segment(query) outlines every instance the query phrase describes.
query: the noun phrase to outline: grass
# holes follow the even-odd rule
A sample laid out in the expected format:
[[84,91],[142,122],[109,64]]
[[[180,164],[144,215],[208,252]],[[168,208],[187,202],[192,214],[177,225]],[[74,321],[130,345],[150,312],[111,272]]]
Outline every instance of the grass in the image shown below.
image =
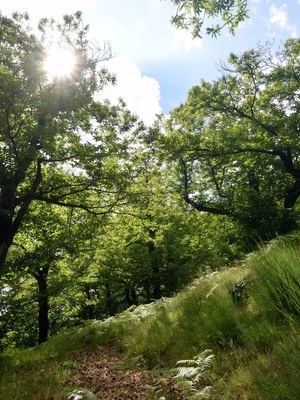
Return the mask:
[[121,335],[124,328],[124,323],[115,322],[107,324],[91,324],[87,327],[76,330],[65,332],[55,336],[45,343],[39,346],[29,349],[8,351],[0,355],[0,400],[49,400],[54,398],[53,395],[63,391],[63,382],[72,373],[72,369],[77,367],[72,362],[68,362],[68,355],[75,352],[79,352],[84,349],[93,348],[100,345],[114,340]]
[[[11,400],[21,399],[26,400],[51,399],[51,393],[59,393],[62,387],[62,382],[73,367],[67,361],[68,353],[114,340],[132,359],[143,360],[148,369],[155,368],[171,371],[179,360],[191,360],[190,366],[197,356],[209,349],[214,356],[209,373],[209,393],[207,380],[197,382],[198,391],[190,395],[189,399],[200,398],[230,400],[295,400],[299,398],[300,384],[298,377],[300,373],[300,331],[299,327],[300,305],[300,272],[299,263],[300,247],[298,234],[282,238],[278,238],[258,251],[238,266],[199,277],[192,285],[171,299],[163,299],[159,302],[129,310],[104,322],[94,323],[87,327],[71,333],[61,333],[37,348],[3,354],[0,359],[1,374],[0,383],[0,399]],[[241,279],[252,283],[246,287],[247,296],[243,302],[233,302],[232,289]],[[43,379],[46,373],[48,380]]]
[[239,321],[244,319],[244,311],[232,301],[231,290],[233,280],[239,281],[248,271],[241,269],[226,270],[209,276],[203,276],[191,287],[181,293],[169,303],[167,303],[154,315],[135,328],[134,333],[126,338],[129,349],[134,352],[143,354],[148,363],[149,367],[159,366],[170,367],[181,359],[191,358],[207,348],[217,347],[219,349],[227,349],[233,346],[239,338]]

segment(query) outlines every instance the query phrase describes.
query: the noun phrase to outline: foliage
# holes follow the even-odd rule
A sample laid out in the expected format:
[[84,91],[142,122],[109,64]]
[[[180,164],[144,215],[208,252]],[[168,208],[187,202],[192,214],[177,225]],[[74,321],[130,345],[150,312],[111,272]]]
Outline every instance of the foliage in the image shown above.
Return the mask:
[[[1,109],[0,114],[0,265],[0,349],[5,350],[0,357],[1,374],[0,397],[41,399],[52,398],[78,363],[68,354],[115,342],[135,360],[140,360],[149,367],[171,368],[181,359],[178,375],[186,377],[196,399],[222,395],[223,400],[236,398],[271,399],[297,399],[299,388],[297,382],[291,382],[287,370],[299,376],[299,274],[298,270],[299,235],[278,238],[249,257],[240,267],[224,268],[248,251],[259,238],[269,239],[296,226],[300,189],[299,149],[297,145],[299,126],[299,40],[288,40],[282,49],[273,54],[270,45],[229,57],[229,66],[222,65],[223,75],[213,83],[203,82],[190,91],[187,102],[174,110],[165,122],[162,117],[149,129],[130,113],[122,100],[115,106],[95,101],[95,93],[115,77],[99,67],[99,61],[110,57],[109,47],[93,47],[87,37],[88,28],[83,25],[80,12],[59,23],[45,19],[40,22],[38,32],[33,34],[29,27],[28,16],[15,14],[10,18],[0,16],[0,76],[3,86],[0,90]],[[61,79],[48,77],[43,67],[49,43],[49,34],[57,33],[63,45],[72,48],[78,59],[73,74]],[[245,2],[213,2],[206,2],[207,16],[216,16],[225,9],[225,21],[231,29],[245,16]],[[178,23],[186,28],[203,17],[203,3],[178,1]],[[246,281],[252,284],[243,288],[245,301],[236,302],[232,290]],[[17,352],[11,349],[31,346],[45,341],[49,332],[50,340],[37,347]],[[191,22],[179,16],[187,11],[198,17]],[[212,364],[212,355],[202,350],[210,348],[216,361]],[[233,9],[242,14],[231,19]],[[37,371],[46,371],[47,382]],[[216,35],[220,27],[207,32]],[[155,389],[152,394],[166,393]]]
[[146,318],[142,325],[135,327],[134,334],[127,338],[129,347],[138,354],[143,354],[149,366],[172,366],[180,359],[190,359],[196,354],[202,352],[204,348],[229,348],[237,341],[239,330],[238,318],[242,318],[242,309],[237,308],[232,301],[228,290],[223,288],[228,282],[224,274],[215,273],[214,278],[210,279],[210,275],[204,275],[195,282],[193,288],[184,290],[168,304],[164,304],[162,308],[152,317]]
[[[72,352],[76,352],[89,347],[96,347],[105,341],[114,340],[117,331],[116,324],[108,330],[104,327],[97,330],[94,325],[72,331],[63,332],[58,336],[51,338],[48,342],[36,347],[24,350],[6,352],[0,355],[1,382],[0,389],[0,396],[9,399],[30,399],[43,400],[52,398],[62,390],[64,381],[69,375],[74,373],[75,363],[66,362],[66,355]],[[8,375],[11,379],[6,379]]]
[[[230,33],[234,35],[238,25],[248,17],[247,0],[208,0],[204,1],[198,0],[170,0],[177,8],[175,16],[172,17],[171,22],[176,28],[190,30],[193,38],[200,37],[203,30],[205,28],[205,33],[213,37],[217,37],[221,32],[224,27],[227,27]],[[215,25],[205,27],[204,24],[207,19],[213,19],[216,18],[221,19],[221,25],[219,22]]]
[[210,84],[204,81],[190,90],[187,102],[174,110],[167,122],[168,134],[163,140],[164,153],[177,168],[175,178],[182,196],[189,205],[197,210],[218,215],[227,215],[240,226],[243,240],[254,241],[270,239],[278,234],[295,229],[297,217],[296,208],[300,192],[299,173],[299,150],[297,146],[298,128],[299,76],[299,40],[287,40],[282,49],[274,53],[270,44],[250,50],[239,56],[231,53],[228,66],[222,64],[222,76]]
[[272,242],[261,251],[259,260],[253,259],[253,268],[256,273],[257,279],[255,292],[259,289],[259,297],[256,301],[261,303],[260,307],[264,308],[269,315],[269,319],[273,315],[274,319],[293,320],[298,320],[300,313],[300,303],[299,296],[300,286],[299,263],[299,247],[292,244],[286,243],[286,240],[279,239],[278,241]]
[[[90,200],[98,204],[102,201],[103,215],[98,215],[77,206],[62,208],[60,204],[42,203],[33,201],[16,236],[6,264],[9,271],[2,279],[3,285],[10,289],[3,301],[2,309],[10,308],[0,316],[2,348],[33,346],[38,335],[40,342],[44,341],[48,334],[52,335],[60,330],[82,324],[84,320],[106,318],[133,306],[176,293],[194,278],[199,271],[209,267],[213,269],[240,256],[242,250],[235,242],[237,232],[231,223],[222,219],[199,214],[187,208],[171,185],[168,166],[159,160],[155,141],[151,141],[152,131],[140,129],[133,134],[127,133],[125,141],[119,140],[110,120],[106,129],[103,133],[103,143],[107,149],[107,159],[102,160],[106,172],[111,170],[109,187],[116,185],[123,190],[118,192],[119,200],[111,210],[108,196],[100,198],[94,193]],[[102,174],[104,187],[98,189],[106,193],[108,184]],[[81,201],[81,194],[73,197]],[[69,172],[64,172],[66,178]]]
[[[299,291],[298,286],[286,285],[291,279],[281,281],[282,277],[293,276],[299,247],[298,234],[275,240],[271,246],[263,247],[247,259],[245,266],[213,274],[210,279],[204,278],[198,280],[190,290],[182,292],[167,305],[163,311],[145,321],[141,330],[135,328],[134,335],[127,339],[130,350],[145,355],[150,366],[157,365],[170,366],[183,356],[189,360],[187,364],[194,362],[193,356],[209,346],[216,358],[211,370],[210,395],[214,398],[230,399],[248,396],[256,400],[265,399],[297,399],[299,386],[292,377],[299,375],[299,322],[294,310],[286,307],[286,301],[278,302],[278,298],[289,299],[289,305]],[[247,290],[249,295],[247,303],[240,305],[231,300],[231,288],[242,279],[249,279],[250,275],[253,283]],[[204,394],[200,390],[196,393],[201,399]],[[195,372],[194,363],[191,372]]]
[[[239,256],[241,249],[235,245],[235,230],[232,224],[223,220],[220,228],[221,220],[197,213],[187,208],[170,184],[170,176],[168,167],[159,161],[155,144],[150,141],[151,132],[143,132],[143,144],[147,139],[151,149],[135,141],[135,149],[131,159],[131,181],[126,203],[118,207],[118,213],[112,215],[94,236],[86,245],[86,251],[79,254],[74,262],[77,270],[82,272],[77,288],[77,293],[70,292],[70,299],[76,298],[76,304],[80,308],[79,317],[85,319],[104,318],[130,307],[174,294],[192,280],[199,271],[209,266],[213,269]],[[64,296],[64,304],[70,301]]]
[[[199,371],[199,377],[209,371],[209,381],[204,382],[199,391],[193,393],[196,399],[208,397],[227,399],[250,398],[254,400],[288,399],[297,400],[299,392],[299,382],[293,378],[299,374],[299,318],[294,316],[294,310],[279,306],[283,312],[279,312],[275,297],[264,294],[271,289],[260,283],[260,279],[264,280],[264,270],[268,264],[274,263],[274,271],[269,268],[270,279],[274,282],[275,276],[285,276],[285,270],[293,272],[295,265],[294,255],[299,253],[299,234],[276,239],[271,246],[263,247],[257,252],[248,256],[241,265],[203,276],[173,298],[161,300],[152,304],[135,307],[105,321],[91,324],[87,327],[62,333],[53,337],[46,343],[36,348],[21,351],[7,352],[1,355],[1,377],[0,394],[5,393],[8,400],[16,398],[16,394],[23,390],[23,394],[20,398],[27,399],[25,390],[35,383],[40,394],[33,387],[30,399],[46,399],[47,395],[42,381],[29,372],[34,369],[47,371],[47,386],[52,389],[54,381],[58,389],[63,379],[67,379],[65,375],[59,380],[54,371],[58,368],[66,373],[74,374],[73,364],[75,359],[67,353],[89,348],[90,358],[99,344],[116,342],[132,360],[141,360],[149,366],[174,368],[178,360],[187,359],[188,368],[192,363],[192,372]],[[246,304],[238,304],[232,301],[231,290],[235,283],[252,277],[253,284],[249,289],[249,298]],[[294,298],[295,287],[285,286],[285,291],[291,294],[284,298]],[[150,386],[155,388],[153,395],[162,393],[152,382]],[[203,352],[206,348],[211,348],[212,354]],[[14,382],[14,393],[8,387]],[[7,379],[18,374],[19,379]],[[167,373],[160,369],[160,375]],[[205,385],[206,394],[201,390]],[[276,265],[280,261],[281,270]],[[194,359],[195,353],[201,356]],[[191,399],[191,391],[187,397]],[[214,363],[211,357],[213,353]]]
[[[73,15],[65,16],[61,23],[45,19],[40,21],[37,33],[33,33],[29,25],[27,14],[14,14],[10,19],[1,15],[0,50],[1,103],[0,122],[1,131],[0,140],[0,181],[1,185],[0,198],[0,274],[5,272],[4,264],[9,250],[33,202],[80,209],[91,213],[96,216],[110,212],[117,203],[121,201],[128,172],[126,161],[128,144],[125,134],[132,129],[139,129],[135,117],[130,114],[122,101],[114,107],[107,102],[100,104],[93,96],[108,82],[114,82],[116,78],[105,69],[98,68],[101,61],[111,57],[110,49],[105,45],[101,48],[92,44],[88,39],[88,27],[84,26],[80,12]],[[77,62],[72,74],[64,77],[49,78],[43,65],[50,45],[65,47],[73,52]]]
[[[88,27],[83,24],[81,12],[71,15],[65,15],[62,22],[43,19],[34,33],[29,24],[29,16],[15,13],[10,19],[1,15],[0,66],[1,83],[0,100],[2,105],[0,115],[1,136],[0,165],[0,273],[3,286],[1,310],[1,336],[3,347],[33,345],[38,331],[39,342],[45,341],[47,335],[67,326],[73,326],[79,308],[74,299],[79,296],[77,283],[84,271],[74,268],[73,262],[80,252],[84,252],[87,241],[125,199],[131,171],[129,163],[131,140],[128,135],[133,131],[143,129],[143,125],[127,109],[123,100],[114,106],[107,102],[100,103],[95,100],[95,94],[108,82],[114,83],[115,77],[99,66],[102,61],[111,57],[110,47],[105,43],[102,48],[88,40]],[[61,77],[48,75],[44,65],[47,53],[53,45],[71,50],[76,58],[76,64],[71,74]],[[70,291],[68,303],[64,302],[65,293]]]
[[177,362],[177,374],[174,378],[184,379],[188,384],[192,398],[202,398],[209,394],[209,387],[207,384],[210,379],[210,371],[212,363],[214,356],[211,352],[212,351],[207,349],[200,354],[196,356],[191,360],[181,360]]
[[[94,223],[90,220],[90,215],[81,211],[79,214],[70,208],[67,213],[62,211],[60,207],[52,204],[41,207],[38,203],[25,218],[22,227],[16,237],[13,249],[7,262],[10,272],[0,279],[6,295],[2,297],[0,323],[2,347],[26,347],[36,345],[38,336],[39,343],[47,339],[48,333],[52,334],[65,326],[63,322],[68,320],[68,326],[73,326],[72,315],[63,301],[59,306],[56,301],[63,291],[71,288],[78,272],[72,266],[74,258],[81,251],[85,240],[92,234]],[[39,225],[43,226],[41,234]]]

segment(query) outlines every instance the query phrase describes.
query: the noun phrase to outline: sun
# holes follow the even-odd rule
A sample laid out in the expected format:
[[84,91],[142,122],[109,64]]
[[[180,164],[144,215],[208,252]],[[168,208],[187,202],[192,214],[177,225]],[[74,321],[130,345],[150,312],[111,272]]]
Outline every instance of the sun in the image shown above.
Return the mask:
[[76,63],[76,58],[74,54],[70,50],[59,47],[51,47],[47,53],[47,56],[44,63],[44,67],[47,74],[50,78],[62,78],[71,76],[75,69]]

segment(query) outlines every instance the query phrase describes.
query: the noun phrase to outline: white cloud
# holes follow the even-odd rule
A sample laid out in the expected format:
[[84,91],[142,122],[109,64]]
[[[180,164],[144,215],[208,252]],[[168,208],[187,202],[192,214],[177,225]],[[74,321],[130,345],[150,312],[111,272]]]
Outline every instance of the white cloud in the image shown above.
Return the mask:
[[201,48],[202,43],[200,39],[192,40],[190,32],[178,30],[171,26],[170,19],[176,10],[171,1],[151,0],[59,0],[51,0],[47,2],[37,2],[37,0],[11,0],[2,2],[1,9],[4,14],[10,14],[14,11],[28,11],[33,26],[42,17],[53,17],[60,20],[62,15],[75,12],[79,10],[83,12],[83,22],[90,25],[90,36],[100,41],[107,40],[111,42],[114,51],[122,56],[130,59],[139,64],[150,62],[158,62],[169,57],[181,57]]
[[84,14],[89,20],[92,36],[102,38],[110,41],[114,50],[121,56],[132,60],[139,65],[151,62],[158,63],[171,57],[179,57],[181,61],[183,55],[193,52],[193,50],[201,48],[201,40],[192,40],[190,32],[180,31],[171,26],[170,19],[176,10],[171,1],[151,0],[101,0],[91,12]]
[[180,51],[181,51],[183,47],[186,53],[195,48],[196,49],[200,49],[202,46],[202,40],[198,38],[194,39],[192,37],[191,33],[188,31],[184,30],[174,29],[174,35],[175,39],[174,44],[174,49]]
[[108,98],[114,105],[120,97],[125,101],[129,109],[140,117],[146,124],[150,125],[154,122],[156,114],[160,114],[162,110],[160,106],[160,90],[159,83],[153,78],[142,75],[136,64],[126,59],[119,57],[117,57],[110,60],[107,64],[108,69],[117,75],[117,86],[108,86],[97,96],[101,100]]
[[282,30],[289,32],[289,33],[292,37],[296,37],[297,33],[296,26],[294,25],[289,24],[288,19],[288,14],[286,8],[286,4],[284,4],[279,7],[275,6],[277,5],[272,4],[270,7],[269,12],[269,22],[273,25],[277,26],[278,27]]
[[160,5],[161,0],[150,0],[150,6],[156,7]]

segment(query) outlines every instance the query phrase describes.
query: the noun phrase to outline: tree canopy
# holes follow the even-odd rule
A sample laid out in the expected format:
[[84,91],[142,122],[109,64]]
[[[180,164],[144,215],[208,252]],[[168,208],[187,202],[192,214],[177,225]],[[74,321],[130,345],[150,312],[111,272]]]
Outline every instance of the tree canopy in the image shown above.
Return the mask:
[[[300,187],[299,109],[300,41],[291,39],[275,52],[270,43],[239,55],[231,53],[227,62],[219,65],[220,77],[212,82],[202,81],[191,89],[186,102],[172,111],[169,116],[160,116],[152,127],[147,127],[130,112],[121,99],[117,105],[97,101],[97,94],[107,82],[115,83],[115,77],[101,66],[101,61],[111,58],[111,48],[104,43],[101,47],[88,39],[88,28],[83,24],[81,12],[63,17],[61,22],[45,19],[41,20],[36,30],[31,30],[28,15],[15,13],[11,18],[0,15],[0,281],[0,348],[29,346],[45,341],[49,335],[63,328],[77,325],[82,320],[107,317],[132,306],[171,296],[205,270],[213,270],[252,250],[258,239],[269,239],[274,235],[292,230],[298,223]],[[224,24],[233,29],[245,16],[246,1],[174,1],[177,6],[178,27],[195,29],[194,36],[199,35],[205,17],[223,16]],[[45,62],[53,45],[72,53],[75,63],[69,72],[49,74]],[[220,26],[206,32],[217,36]]]
[[259,234],[267,235],[272,231],[283,232],[293,229],[292,217],[300,192],[299,137],[299,117],[300,45],[298,39],[289,39],[281,50],[273,53],[271,44],[247,51],[241,55],[231,54],[227,65],[223,63],[220,69],[222,73],[221,77],[211,83],[202,80],[200,84],[191,89],[186,103],[174,110],[168,123],[168,133],[165,143],[165,150],[176,161],[182,194],[186,202],[199,211],[228,215],[245,223],[248,228],[259,229]]
[[[29,25],[29,17],[25,14],[15,14],[10,18],[0,15],[0,183],[0,273],[3,272],[7,252],[13,241],[32,202],[36,201],[50,203],[65,207],[80,208],[95,215],[107,212],[120,200],[123,178],[126,173],[125,161],[121,166],[121,159],[126,159],[126,139],[122,140],[122,133],[126,133],[136,123],[136,119],[126,110],[123,102],[116,106],[95,101],[94,96],[108,82],[114,82],[115,78],[104,68],[100,68],[101,61],[111,57],[110,47],[104,44],[102,48],[88,39],[88,27],[83,24],[81,12],[71,15],[66,15],[61,23],[45,19],[41,20],[37,30],[33,31]],[[76,62],[71,75],[49,77],[45,69],[45,60],[51,44],[73,52]]]

